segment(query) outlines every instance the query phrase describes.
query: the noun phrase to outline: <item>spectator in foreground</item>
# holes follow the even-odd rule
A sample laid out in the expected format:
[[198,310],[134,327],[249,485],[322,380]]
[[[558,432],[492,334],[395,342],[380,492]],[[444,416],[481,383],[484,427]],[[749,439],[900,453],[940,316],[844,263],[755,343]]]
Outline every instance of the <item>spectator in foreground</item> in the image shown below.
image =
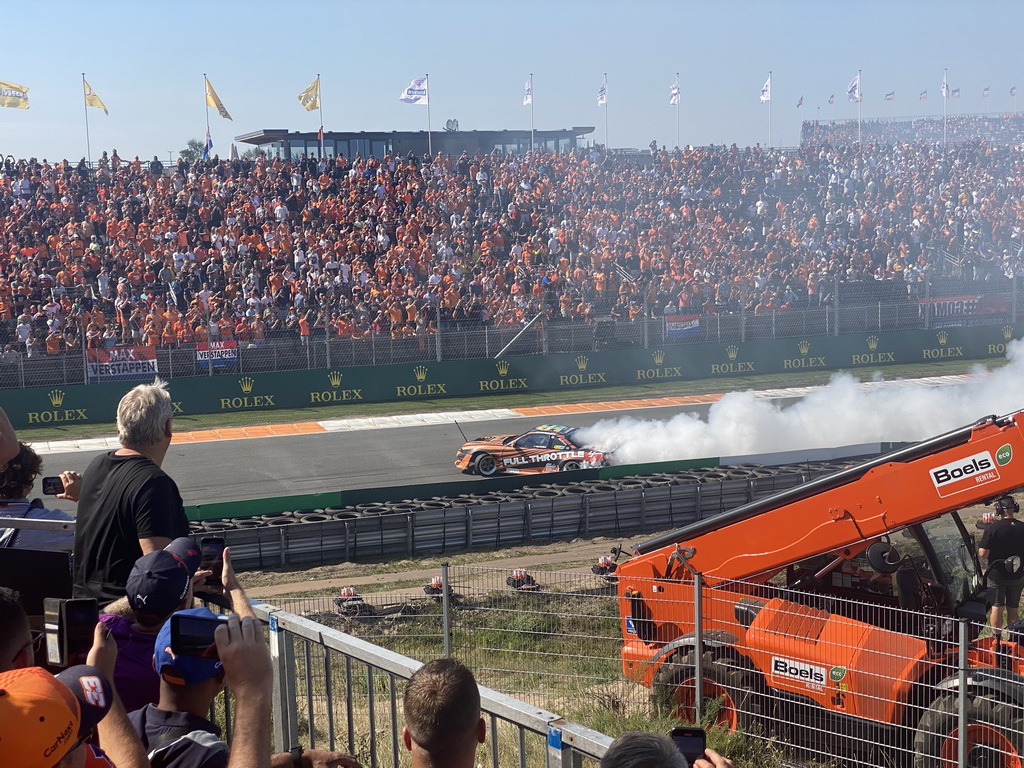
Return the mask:
[[412,768],[473,768],[478,746],[486,740],[486,725],[481,713],[479,689],[471,671],[459,661],[445,658],[428,662],[413,674],[407,685],[403,701],[405,724],[401,735],[406,749],[411,752]]
[[[157,637],[153,663],[161,677],[159,703],[130,713],[131,722],[149,753],[153,768],[293,768],[359,768],[358,762],[346,755],[318,750],[298,750],[293,753],[270,754],[269,722],[272,691],[272,673],[270,655],[259,623],[255,618],[232,615],[215,633],[219,659],[175,656],[170,648],[170,620],[166,622]],[[220,739],[220,728],[207,719],[212,703],[227,683],[236,699],[234,732],[230,746]],[[188,615],[215,617],[207,608],[198,608],[181,612]]]
[[158,379],[152,384],[139,385],[122,397],[117,410],[117,429],[122,448],[96,457],[89,465],[83,478],[78,507],[74,581],[76,597],[94,597],[103,605],[125,595],[125,586],[132,568],[139,557],[167,546],[173,539],[187,535],[189,529],[177,484],[160,468],[172,439],[172,404],[165,383]]
[[[995,506],[998,518],[985,529],[982,535],[978,551],[979,556],[987,559],[990,566],[1012,556],[1017,556],[1024,559],[1024,523],[1013,516],[1019,511],[1019,505],[1012,495],[1005,495],[995,500]],[[1001,637],[1004,612],[1009,626],[1019,620],[1019,604],[1024,585],[1024,572],[1009,577],[998,565],[992,572],[989,578],[997,589],[991,610],[990,622],[993,632]]]
[[6,587],[0,587],[0,673],[33,666],[35,653],[43,638],[43,632],[30,629],[29,620],[22,604],[19,593]]
[[[599,768],[689,768],[688,762],[670,737],[661,734],[638,731],[628,731],[619,735],[609,747],[599,764]],[[712,749],[706,749],[705,757],[695,761],[694,768],[732,768],[732,762]]]
[[4,410],[0,406],[0,463],[5,463],[17,455],[19,448],[19,444],[14,430]]
[[[0,468],[0,518],[10,518],[67,521],[74,519],[62,510],[47,509],[40,499],[29,500],[36,478],[42,473],[42,460],[32,448],[24,443],[18,442],[19,453]],[[75,530],[61,531],[52,531],[11,528],[0,528],[0,547],[15,547],[25,549],[71,551],[74,544]],[[65,491],[56,498],[71,499],[78,497],[75,490],[80,479],[78,473],[66,471],[60,476],[65,486]]]

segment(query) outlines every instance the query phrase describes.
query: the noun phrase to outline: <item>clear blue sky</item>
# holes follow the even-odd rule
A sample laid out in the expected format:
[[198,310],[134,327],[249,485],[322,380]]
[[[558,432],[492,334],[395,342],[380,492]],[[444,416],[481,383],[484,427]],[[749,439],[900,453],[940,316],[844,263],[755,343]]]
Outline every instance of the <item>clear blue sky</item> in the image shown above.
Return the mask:
[[[605,113],[595,102],[604,71],[608,73],[608,134],[613,147],[646,147],[652,138],[667,146],[675,143],[676,112],[668,103],[670,85],[681,72],[681,143],[766,143],[769,107],[757,99],[769,70],[773,70],[772,139],[777,147],[796,144],[801,119],[830,118],[829,94],[836,93],[835,117],[856,117],[856,108],[846,100],[846,84],[863,69],[864,118],[893,115],[893,104],[883,100],[884,92],[896,91],[896,115],[941,114],[940,86],[944,66],[962,99],[948,104],[949,113],[1012,110],[1011,86],[1019,86],[1024,111],[1024,62],[1019,55],[1024,2],[942,0],[734,2],[730,0],[633,2],[402,0],[387,2],[149,2],[41,0],[7,5],[2,13],[8,50],[0,65],[0,79],[30,87],[30,110],[0,109],[0,155],[76,160],[86,154],[81,72],[111,111],[88,110],[93,156],[115,147],[124,158],[161,156],[205,135],[204,71],[234,119],[230,122],[209,113],[215,151],[226,157],[234,136],[265,128],[316,131],[320,119],[302,109],[295,97],[321,72],[325,130],[425,130],[427,108],[399,103],[398,95],[411,78],[430,73],[431,126],[438,131],[450,117],[458,119],[462,130],[530,127],[530,109],[522,106],[523,84],[534,73],[535,124],[538,129],[596,126],[594,139],[604,141]],[[928,102],[917,98],[927,88]]]

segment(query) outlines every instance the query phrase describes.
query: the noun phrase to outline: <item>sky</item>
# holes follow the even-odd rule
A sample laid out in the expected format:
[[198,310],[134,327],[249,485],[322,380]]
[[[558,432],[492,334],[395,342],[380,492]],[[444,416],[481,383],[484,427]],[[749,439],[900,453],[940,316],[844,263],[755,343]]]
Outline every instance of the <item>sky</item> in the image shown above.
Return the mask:
[[[828,98],[835,93],[835,119],[856,118],[857,108],[845,98],[848,83],[862,69],[863,118],[942,114],[940,91],[944,67],[962,98],[946,103],[949,114],[1015,110],[1009,88],[1019,86],[1024,111],[1024,59],[1019,55],[1024,3],[980,0],[803,1],[573,0],[335,2],[196,2],[48,0],[5,4],[3,25],[26,36],[7,36],[7,54],[0,63],[0,80],[29,87],[29,110],[0,109],[0,156],[77,160],[87,154],[82,72],[111,113],[88,109],[91,156],[116,148],[122,157],[174,159],[187,140],[206,136],[205,73],[234,120],[208,113],[215,152],[226,156],[235,136],[266,128],[317,131],[320,117],[301,108],[296,96],[321,73],[324,130],[427,130],[427,107],[399,103],[400,92],[415,76],[430,75],[430,123],[434,131],[454,117],[462,130],[530,129],[530,108],[522,106],[524,81],[533,73],[534,123],[538,130],[594,125],[593,139],[618,148],[676,144],[677,110],[669,105],[669,89],[680,72],[679,136],[681,144],[768,144],[770,109],[772,146],[796,146],[801,119],[832,119]],[[770,70],[773,82],[770,107],[758,98]],[[607,111],[596,103],[604,72],[608,78]]]

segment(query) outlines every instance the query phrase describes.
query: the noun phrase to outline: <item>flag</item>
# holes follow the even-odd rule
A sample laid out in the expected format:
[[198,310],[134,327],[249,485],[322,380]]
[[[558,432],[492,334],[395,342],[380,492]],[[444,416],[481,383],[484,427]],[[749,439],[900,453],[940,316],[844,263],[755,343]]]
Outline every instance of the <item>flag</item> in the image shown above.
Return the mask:
[[860,83],[860,73],[857,74],[849,84],[848,89],[848,99],[852,102],[857,102],[861,100]]
[[960,90],[961,89],[957,88],[956,89],[952,89],[950,92],[950,98],[952,99],[956,99],[960,98]]
[[525,82],[524,89],[523,106],[527,106],[532,104],[532,77]]
[[928,92],[929,91],[925,90],[921,92],[920,91],[919,100],[927,100],[928,96]]
[[213,143],[209,129],[208,128],[206,135],[206,142],[204,146],[202,158],[205,159],[210,159],[211,151],[213,147]]
[[894,101],[895,99],[895,93],[894,91],[892,92],[887,92],[884,97],[885,102],[886,101]]
[[600,87],[598,92],[597,103],[598,106],[606,106],[607,100],[607,77],[605,76]]
[[760,95],[760,100],[762,103],[766,102],[770,102],[771,98],[771,77],[770,74],[761,90]]
[[678,80],[670,87],[670,97],[669,106],[678,106],[680,102],[680,88]]
[[943,99],[949,99],[950,95],[945,73],[943,78],[940,92]]
[[801,95],[796,106],[797,109],[801,108],[803,104],[803,96]]
[[298,99],[303,107],[308,111],[313,111],[320,108],[320,79],[319,75],[309,86],[298,95]]
[[322,145],[324,138],[324,130],[323,125],[321,125],[318,132],[318,140]]
[[1012,86],[1010,90],[1009,95],[1011,95],[1011,97],[1016,97],[1017,93],[1017,91],[1016,86]]
[[428,90],[427,77],[413,79],[403,90],[400,96],[400,102],[411,104],[428,105]]
[[93,90],[89,84],[83,79],[83,83],[85,99],[85,105],[101,109],[102,109],[106,115],[110,114],[100,98]]
[[984,98],[988,98],[990,94],[990,87],[986,87],[983,89],[982,96]]
[[206,91],[206,102],[207,106],[216,108],[220,116],[225,119],[232,120],[230,115],[225,108],[222,102],[214,90],[208,79],[204,76]]
[[0,107],[6,107],[20,109],[29,109],[28,96],[28,88],[10,82],[0,81]]

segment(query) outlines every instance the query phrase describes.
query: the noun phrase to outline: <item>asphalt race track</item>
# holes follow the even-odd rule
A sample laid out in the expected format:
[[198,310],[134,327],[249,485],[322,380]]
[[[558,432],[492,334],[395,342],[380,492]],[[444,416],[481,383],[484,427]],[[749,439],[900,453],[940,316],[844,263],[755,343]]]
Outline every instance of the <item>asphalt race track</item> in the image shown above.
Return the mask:
[[[410,427],[225,441],[185,445],[172,445],[162,467],[177,481],[186,505],[372,487],[381,487],[434,482],[461,482],[478,478],[460,473],[453,465],[455,453],[464,440],[454,423]],[[513,419],[474,422],[463,427],[469,440],[484,435],[522,432],[540,423],[559,423],[552,418],[522,417]],[[44,454],[44,475],[54,475],[66,469],[83,472],[98,451]],[[705,417],[709,404],[632,410],[627,413],[633,418],[667,420],[677,413],[696,412]],[[588,426],[623,412],[575,414],[567,422],[574,426]],[[73,512],[76,505],[47,497],[47,505]]]

